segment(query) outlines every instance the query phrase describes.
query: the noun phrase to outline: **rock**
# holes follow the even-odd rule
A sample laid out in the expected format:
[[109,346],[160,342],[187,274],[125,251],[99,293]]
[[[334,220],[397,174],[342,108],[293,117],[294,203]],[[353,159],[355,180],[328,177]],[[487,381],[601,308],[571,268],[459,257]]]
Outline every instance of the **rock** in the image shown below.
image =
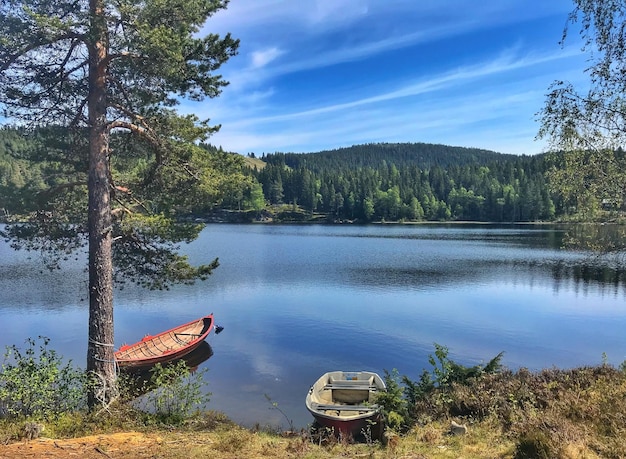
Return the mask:
[[455,435],[464,435],[466,434],[468,430],[465,424],[459,424],[454,421],[451,422],[450,430],[450,434]]

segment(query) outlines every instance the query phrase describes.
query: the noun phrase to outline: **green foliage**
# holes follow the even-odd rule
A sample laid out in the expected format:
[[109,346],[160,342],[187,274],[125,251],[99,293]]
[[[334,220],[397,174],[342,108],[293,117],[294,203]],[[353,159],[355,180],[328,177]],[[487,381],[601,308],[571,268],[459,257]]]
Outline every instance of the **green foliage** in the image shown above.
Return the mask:
[[203,391],[204,384],[203,377],[205,371],[191,371],[184,361],[181,360],[173,364],[167,365],[156,364],[151,370],[151,375],[148,385],[151,390],[145,397],[145,403],[149,410],[148,418],[163,424],[174,425],[181,425],[193,412],[209,402],[211,394]]
[[518,442],[514,455],[514,459],[550,459],[556,456],[547,437],[542,431],[533,431],[525,434],[522,437]]
[[[152,172],[151,155],[127,135],[115,134],[111,141],[120,151],[129,154],[115,156],[112,162],[114,178],[119,188],[113,196],[113,253],[116,284],[121,285],[127,280],[152,289],[165,289],[175,283],[190,283],[197,279],[204,280],[217,266],[217,261],[202,266],[192,267],[185,257],[178,255],[179,244],[189,242],[196,238],[203,225],[185,224],[180,220],[226,202],[233,193],[247,188],[251,179],[244,174],[243,157],[207,147],[191,147],[192,155],[185,166],[177,163],[161,167],[157,173]],[[4,209],[11,223],[1,234],[11,240],[12,248],[39,251],[46,266],[58,269],[60,260],[68,259],[87,244],[86,211],[87,207],[86,166],[83,162],[57,167],[63,157],[69,157],[72,144],[83,140],[72,140],[72,133],[66,129],[47,128],[25,133],[9,129],[0,130],[0,145],[5,134],[8,142],[15,137],[23,141],[20,160],[16,159],[17,151],[7,156],[10,165],[22,160],[31,171],[41,173],[43,186],[36,192],[25,187],[10,187],[9,196],[20,197]],[[0,151],[0,182],[2,179],[2,156]],[[148,176],[152,176],[151,185],[145,184]],[[73,179],[68,169],[75,166]],[[196,173],[190,175],[192,168]]]
[[404,396],[404,391],[400,384],[400,377],[397,369],[393,369],[391,373],[384,369],[384,379],[386,387],[386,391],[379,393],[376,398],[376,403],[382,406],[385,419],[385,425],[395,431],[399,431],[405,428],[408,416],[407,407],[407,402]]
[[460,166],[472,164],[487,164],[503,159],[517,159],[516,155],[506,155],[491,151],[472,148],[456,147],[436,144],[416,143],[371,143],[310,154],[288,153],[277,153],[263,156],[264,160],[270,164],[283,163],[294,170],[304,166],[314,173],[343,169],[347,166],[351,169],[358,169],[393,164],[397,169],[415,165],[427,170],[436,166],[446,169],[452,166]]
[[171,283],[181,283],[192,284],[196,279],[205,280],[219,264],[217,259],[208,265],[192,266],[188,263],[186,256],[182,256],[177,253],[178,243],[189,242],[196,238],[203,225],[179,223],[163,215],[146,215],[135,213],[124,216],[115,226],[118,242],[113,253],[113,259],[116,268],[115,277],[117,283],[121,285],[128,280],[150,289],[168,289]]
[[85,373],[72,367],[71,361],[64,365],[61,358],[55,351],[48,348],[49,339],[39,336],[40,345],[37,349],[35,340],[28,338],[26,349],[21,350],[15,345],[7,347],[0,375],[0,417],[16,418],[45,419],[55,418],[65,412],[79,410],[85,407],[86,380]]
[[[325,213],[336,219],[407,221],[462,219],[499,222],[549,220],[562,215],[571,207],[564,199],[555,201],[544,177],[545,170],[552,164],[546,156],[522,157],[492,153],[476,156],[470,150],[439,146],[437,151],[446,152],[444,162],[436,163],[423,144],[396,144],[395,150],[384,144],[351,147],[350,153],[339,151],[291,156],[279,154],[265,156],[268,165],[262,170],[245,169],[243,157],[223,151],[208,144],[193,148],[178,144],[171,144],[173,154],[166,163],[156,165],[153,149],[135,135],[115,133],[110,140],[118,154],[112,156],[113,180],[126,191],[117,190],[113,203],[117,217],[132,212],[162,214],[174,219],[202,216],[217,209],[262,211],[267,203],[296,205],[308,214]],[[51,135],[21,135],[26,139],[19,156],[9,155],[5,174],[21,171],[18,160],[37,178],[29,186],[8,185],[7,192],[13,197],[5,208],[14,213],[32,208],[43,196],[47,197],[46,215],[68,215],[67,221],[83,220],[85,192],[78,184],[87,180],[77,175],[60,183],[61,171],[67,174],[68,165],[62,162],[62,144]],[[3,176],[2,157],[0,153],[0,185]],[[65,142],[68,146],[81,142],[68,138]],[[12,141],[12,130],[7,130],[7,141]],[[369,153],[362,158],[359,154],[363,150]],[[467,157],[477,159],[468,163]],[[27,145],[36,141],[39,146]],[[193,132],[190,126],[184,132]]]
[[261,211],[265,208],[266,204],[265,199],[263,192],[262,186],[257,182],[251,184],[247,191],[246,195],[244,199],[244,209],[251,209],[257,212]]
[[419,407],[425,404],[434,405],[440,407],[448,407],[453,400],[450,394],[458,385],[468,385],[486,375],[498,373],[501,369],[502,351],[485,365],[479,365],[467,367],[457,363],[449,358],[449,348],[435,343],[435,353],[429,356],[429,362],[432,367],[430,371],[424,369],[418,381],[414,381],[405,376],[399,377],[398,371],[394,369],[391,373],[385,370],[385,382],[387,386],[387,391],[378,395],[377,402],[381,404],[386,415],[387,421],[392,428],[398,430],[406,429],[419,420],[418,418],[426,413]]
[[435,353],[430,355],[428,359],[432,368],[430,372],[425,369],[422,374],[419,381],[412,381],[406,377],[403,378],[407,398],[413,404],[431,394],[435,392],[443,399],[445,398],[445,393],[451,389],[454,384],[468,384],[472,379],[481,377],[486,374],[496,373],[501,370],[501,360],[504,354],[502,351],[485,365],[477,365],[469,367],[458,364],[449,358],[449,349],[445,346],[434,343]]
[[[417,400],[412,412],[420,415],[414,418],[421,424],[436,420],[448,423],[450,419],[464,419],[471,423],[485,423],[491,430],[495,426],[517,444],[517,457],[569,457],[568,452],[563,449],[565,445],[593,445],[594,452],[600,457],[620,457],[626,446],[623,414],[626,410],[626,373],[605,363],[597,366],[568,369],[555,368],[532,372],[524,368],[514,371],[504,369],[495,373],[484,373],[479,377],[469,379],[462,383],[453,383],[444,391],[446,399],[442,399],[442,390],[437,388]],[[533,456],[533,454],[548,454],[548,456]]]
[[554,153],[548,175],[552,189],[562,198],[568,213],[581,220],[612,220],[616,211],[623,211],[625,207],[625,196],[623,184],[626,178],[626,158],[623,147],[626,136],[626,113],[624,109],[626,86],[624,79],[620,77],[626,69],[626,43],[624,39],[624,17],[626,13],[626,3],[622,1],[574,0],[575,8],[569,16],[563,35],[563,43],[570,38],[572,27],[582,39],[582,49],[589,55],[587,71],[589,82],[581,91],[568,81],[555,81],[549,89],[544,106],[539,115],[541,126],[538,136],[547,139]]
[[261,184],[266,198],[270,204],[291,203],[300,205],[305,211],[326,213],[336,219],[347,219],[367,222],[375,220],[383,221],[460,220],[505,222],[549,220],[562,213],[562,205],[554,202],[544,176],[546,165],[545,156],[522,157],[439,145],[415,144],[370,144],[327,152],[304,154],[285,154],[279,153],[263,156],[267,167],[251,172]]
[[[219,128],[193,115],[179,115],[173,109],[182,97],[196,101],[218,96],[227,83],[216,71],[237,52],[239,42],[229,35],[199,34],[209,17],[229,4],[223,0],[122,1],[68,2],[64,0],[4,0],[0,5],[0,109],[7,120],[21,123],[20,135],[29,137],[26,147],[9,136],[8,155],[0,153],[0,192],[7,188],[9,199],[0,198],[1,215],[12,223],[3,234],[17,248],[42,251],[52,260],[83,248],[89,239],[91,252],[90,280],[111,290],[110,261],[115,258],[115,274],[153,288],[165,288],[173,282],[191,283],[194,279],[204,279],[218,263],[192,268],[186,258],[176,255],[177,243],[198,234],[198,229],[178,228],[176,220],[196,209],[204,210],[222,202],[224,196],[246,185],[241,158],[218,151],[209,152],[199,145]],[[112,294],[92,298],[93,321],[101,320],[100,312],[112,310]],[[100,342],[110,342],[113,337],[90,337]],[[153,215],[168,217],[147,222]],[[129,222],[141,223],[138,228],[129,228]],[[146,269],[135,268],[147,259]],[[88,366],[95,362],[88,356]]]

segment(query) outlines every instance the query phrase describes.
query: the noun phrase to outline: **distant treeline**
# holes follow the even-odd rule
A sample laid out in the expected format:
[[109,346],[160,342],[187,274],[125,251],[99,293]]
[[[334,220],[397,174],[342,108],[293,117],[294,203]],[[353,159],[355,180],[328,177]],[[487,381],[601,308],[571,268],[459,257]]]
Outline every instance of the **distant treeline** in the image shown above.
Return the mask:
[[265,197],[270,204],[288,203],[297,205],[309,212],[324,212],[334,219],[367,221],[428,220],[461,220],[502,222],[551,221],[563,211],[557,199],[550,194],[545,177],[547,159],[545,155],[531,156],[506,155],[484,150],[418,143],[404,144],[370,144],[310,154],[279,153],[263,155],[261,159],[267,164],[263,169],[254,171],[255,178],[262,184]]
[[[326,215],[329,220],[378,221],[462,220],[504,222],[551,221],[563,214],[566,207],[550,194],[545,177],[548,160],[545,155],[531,156],[506,155],[484,150],[418,143],[388,144],[363,145],[309,154],[281,153],[265,154],[260,158],[266,167],[248,169],[244,172],[250,176],[243,189],[234,189],[219,202],[218,208],[260,211],[266,205],[289,204],[295,210],[311,215]],[[11,128],[1,128],[0,133],[0,212],[18,214],[30,211],[28,203],[34,194],[56,185],[66,166],[62,157],[77,159],[49,145],[42,149],[40,138],[35,134]],[[216,208],[214,204],[198,203],[188,211],[196,216]],[[216,153],[216,147],[204,145],[208,153]],[[125,170],[135,167],[125,163]]]

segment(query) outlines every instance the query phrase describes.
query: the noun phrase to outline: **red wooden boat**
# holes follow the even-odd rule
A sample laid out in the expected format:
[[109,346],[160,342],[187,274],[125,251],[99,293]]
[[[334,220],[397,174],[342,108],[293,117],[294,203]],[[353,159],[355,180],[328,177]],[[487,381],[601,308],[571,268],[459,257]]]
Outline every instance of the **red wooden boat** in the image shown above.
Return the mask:
[[151,367],[158,363],[166,363],[183,357],[191,352],[203,343],[206,338],[214,327],[213,313],[183,325],[176,327],[153,336],[147,335],[140,341],[134,344],[121,346],[115,353],[116,362],[120,368],[138,368]]
[[309,391],[306,397],[306,407],[315,419],[318,425],[332,430],[336,436],[342,436],[346,438],[355,438],[364,434],[369,427],[373,437],[379,437],[382,433],[382,419],[381,406],[376,403],[376,397],[379,392],[387,390],[385,384],[381,377],[375,373],[364,371],[352,372],[334,371],[325,374],[316,381]]

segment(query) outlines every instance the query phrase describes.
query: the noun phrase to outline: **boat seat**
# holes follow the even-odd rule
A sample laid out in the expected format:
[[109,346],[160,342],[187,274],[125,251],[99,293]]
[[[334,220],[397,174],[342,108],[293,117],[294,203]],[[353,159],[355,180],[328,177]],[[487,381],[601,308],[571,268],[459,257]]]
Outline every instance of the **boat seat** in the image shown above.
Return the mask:
[[314,404],[313,408],[317,410],[325,410],[348,411],[368,411],[377,410],[380,406],[375,404],[369,405],[346,405],[324,404]]
[[345,384],[345,382],[333,383],[326,384],[322,389],[329,389],[350,390],[358,390],[377,391],[377,386],[367,384],[367,381],[365,381],[365,384]]
[[175,336],[188,336],[197,337],[195,338],[202,336],[202,334],[200,333],[174,333]]

